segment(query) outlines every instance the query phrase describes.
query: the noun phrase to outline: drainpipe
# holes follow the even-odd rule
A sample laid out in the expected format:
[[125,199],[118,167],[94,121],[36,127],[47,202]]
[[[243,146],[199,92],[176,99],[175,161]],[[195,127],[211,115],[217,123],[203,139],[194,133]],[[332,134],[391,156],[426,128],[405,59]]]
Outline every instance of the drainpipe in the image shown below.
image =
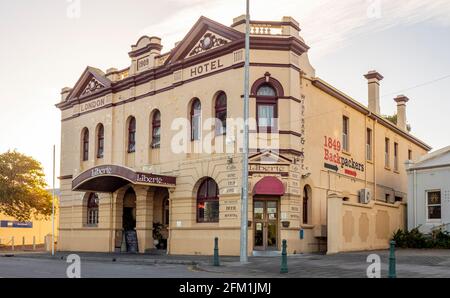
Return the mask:
[[413,205],[414,223],[414,227],[415,227],[419,226],[417,224],[417,170],[414,170],[413,192]]
[[110,248],[109,248],[111,253],[115,252],[113,250],[114,247],[113,246],[113,193],[110,193],[110,239],[109,244]]

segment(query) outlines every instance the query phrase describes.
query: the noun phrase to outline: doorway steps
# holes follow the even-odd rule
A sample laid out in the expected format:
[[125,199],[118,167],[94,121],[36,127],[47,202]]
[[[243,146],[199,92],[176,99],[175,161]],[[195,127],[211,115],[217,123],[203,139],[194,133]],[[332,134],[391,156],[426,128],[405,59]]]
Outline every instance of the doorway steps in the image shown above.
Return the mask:
[[280,251],[253,251],[252,255],[255,257],[277,257],[281,256],[282,252]]

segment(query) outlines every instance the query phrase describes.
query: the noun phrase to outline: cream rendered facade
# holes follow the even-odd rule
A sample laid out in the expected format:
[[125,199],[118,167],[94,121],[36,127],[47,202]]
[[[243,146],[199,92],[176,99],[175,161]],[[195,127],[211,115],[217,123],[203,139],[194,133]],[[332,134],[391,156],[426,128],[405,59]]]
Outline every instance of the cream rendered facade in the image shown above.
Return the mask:
[[[165,232],[168,254],[209,255],[213,253],[214,238],[218,236],[221,255],[239,255],[242,155],[238,140],[228,134],[216,136],[212,126],[203,128],[201,140],[191,142],[190,131],[180,130],[175,119],[190,119],[191,106],[195,97],[201,101],[201,119],[215,118],[215,101],[220,91],[227,96],[227,118],[240,120],[243,116],[243,68],[244,30],[243,17],[236,18],[232,26],[228,27],[202,17],[182,41],[167,54],[161,54],[160,38],[142,37],[130,52],[131,66],[124,70],[109,69],[106,74],[97,69],[88,67],[74,88],[63,88],[61,103],[57,105],[62,111],[60,233],[58,248],[63,251],[123,251],[123,217],[127,191],[131,188],[135,194],[134,213],[139,252],[143,253],[155,248],[153,237],[153,222],[162,222],[168,212],[169,217]],[[298,23],[289,16],[278,22],[252,21],[250,82],[252,89],[250,101],[250,118],[257,119],[258,87],[270,85],[276,92],[277,129],[268,133],[259,132],[255,123],[251,128],[249,198],[249,254],[258,249],[280,250],[282,238],[287,240],[289,253],[309,252],[327,249],[329,253],[344,251],[385,248],[393,231],[405,226],[407,179],[404,163],[411,151],[415,159],[431,150],[428,146],[408,133],[401,123],[395,125],[383,119],[373,107],[367,108],[316,77],[307,55],[308,48],[300,36]],[[197,221],[197,196],[200,185],[208,177],[214,179],[219,188],[219,221],[212,224]],[[87,225],[87,198],[92,191],[99,195],[98,225]],[[161,146],[152,149],[152,117],[156,109],[161,113]],[[369,98],[379,105],[378,87],[380,76],[369,73]],[[136,119],[136,142],[134,153],[127,150],[130,116]],[[104,155],[97,159],[97,132],[100,123],[104,128]],[[368,204],[360,204],[358,194],[363,189],[370,189],[374,199]],[[89,133],[89,157],[83,162],[83,132],[86,128]],[[344,116],[348,123],[348,151],[342,152]],[[204,144],[228,148],[227,152],[200,152]],[[385,167],[385,138],[390,139],[391,167]],[[372,132],[371,161],[366,158],[367,128]],[[187,136],[182,144],[189,152],[174,152],[179,135]],[[152,178],[143,182],[130,176],[140,174]],[[386,202],[388,195],[403,199],[396,202]],[[174,183],[155,182],[155,175]],[[277,180],[282,192],[272,192]],[[397,154],[398,168],[394,170],[394,150]],[[167,197],[169,203],[166,211],[163,203]],[[326,149],[333,159],[325,159]]]

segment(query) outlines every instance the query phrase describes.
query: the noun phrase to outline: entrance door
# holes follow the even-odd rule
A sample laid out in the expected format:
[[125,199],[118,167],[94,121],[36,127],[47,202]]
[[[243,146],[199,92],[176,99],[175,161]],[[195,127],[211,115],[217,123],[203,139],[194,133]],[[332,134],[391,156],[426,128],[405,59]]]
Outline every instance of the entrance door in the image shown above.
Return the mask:
[[254,200],[254,250],[278,250],[278,201],[274,200]]

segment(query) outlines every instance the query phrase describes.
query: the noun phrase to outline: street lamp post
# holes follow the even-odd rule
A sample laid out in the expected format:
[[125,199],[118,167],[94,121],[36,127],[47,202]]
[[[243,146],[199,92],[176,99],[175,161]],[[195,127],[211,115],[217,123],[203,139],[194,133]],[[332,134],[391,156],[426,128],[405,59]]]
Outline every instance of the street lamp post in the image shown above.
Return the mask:
[[249,69],[250,65],[249,61],[250,55],[250,7],[249,0],[246,0],[246,23],[245,46],[245,56],[244,79],[244,135],[243,162],[242,188],[241,197],[241,224],[240,247],[240,263],[248,263],[248,177],[249,141]]

